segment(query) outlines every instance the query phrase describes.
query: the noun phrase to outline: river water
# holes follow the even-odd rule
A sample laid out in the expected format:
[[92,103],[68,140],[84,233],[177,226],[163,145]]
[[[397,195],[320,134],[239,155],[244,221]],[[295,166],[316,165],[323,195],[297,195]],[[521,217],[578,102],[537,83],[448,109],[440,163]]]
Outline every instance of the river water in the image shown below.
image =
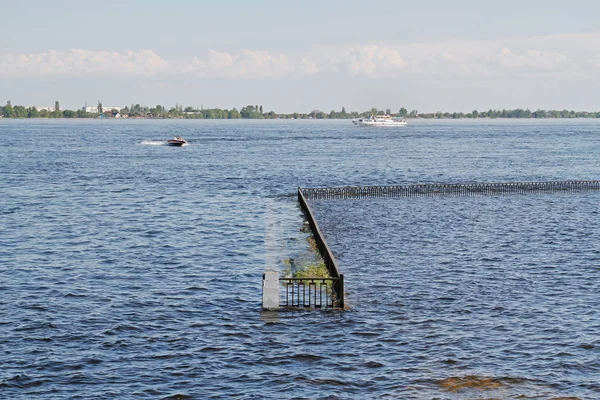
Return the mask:
[[[283,259],[304,257],[308,247],[295,194],[296,188],[350,185],[599,179],[600,171],[600,120],[510,121],[412,121],[407,128],[379,130],[355,128],[347,121],[120,121],[0,120],[0,313],[0,394],[5,398],[99,399],[106,398],[381,398],[450,399],[600,397],[600,284],[600,236],[598,206],[600,193],[540,194],[505,196],[315,201],[312,207],[344,274],[350,310],[325,312],[264,312],[260,310],[262,273],[268,269],[285,269]],[[164,141],[179,133],[191,142],[183,148],[167,147]]]

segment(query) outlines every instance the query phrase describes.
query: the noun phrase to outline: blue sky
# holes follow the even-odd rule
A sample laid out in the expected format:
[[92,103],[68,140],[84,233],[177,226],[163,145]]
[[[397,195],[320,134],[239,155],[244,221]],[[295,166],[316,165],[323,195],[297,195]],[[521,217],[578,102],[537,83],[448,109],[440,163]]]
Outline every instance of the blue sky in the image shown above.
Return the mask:
[[390,1],[182,1],[97,1],[31,1],[2,3],[0,46],[0,93],[14,104],[51,105],[58,99],[64,107],[73,108],[100,100],[109,105],[143,104],[151,106],[180,104],[209,107],[240,108],[247,104],[263,104],[265,109],[282,112],[341,109],[406,108],[427,112],[440,110],[459,111],[494,108],[559,108],[600,110],[596,94],[600,88],[600,1],[438,1],[416,2]]

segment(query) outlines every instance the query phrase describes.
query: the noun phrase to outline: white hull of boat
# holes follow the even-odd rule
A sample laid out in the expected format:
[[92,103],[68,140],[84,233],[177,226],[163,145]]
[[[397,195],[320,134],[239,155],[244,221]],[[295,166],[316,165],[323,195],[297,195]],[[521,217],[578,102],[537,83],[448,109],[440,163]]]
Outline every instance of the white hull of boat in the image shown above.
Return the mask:
[[353,123],[357,126],[379,127],[395,127],[408,126],[407,122],[401,121],[386,122],[368,121],[353,121]]
[[388,115],[383,116],[373,116],[369,118],[363,118],[357,119],[352,121],[355,126],[381,127],[397,127],[406,126],[407,124],[405,119],[394,118]]

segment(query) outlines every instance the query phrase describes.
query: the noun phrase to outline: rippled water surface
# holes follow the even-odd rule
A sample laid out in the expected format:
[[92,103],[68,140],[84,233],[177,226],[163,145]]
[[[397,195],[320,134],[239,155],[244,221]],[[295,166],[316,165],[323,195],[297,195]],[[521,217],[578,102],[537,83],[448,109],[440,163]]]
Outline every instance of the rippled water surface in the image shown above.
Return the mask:
[[[0,121],[0,350],[0,393],[2,398],[293,398],[437,398],[442,399],[600,397],[600,283],[600,219],[598,208],[600,193],[540,194],[507,196],[315,201],[314,210],[346,278],[348,312],[261,312],[261,274],[268,268],[285,268],[282,259],[301,256],[308,249],[294,193],[297,187],[436,182],[528,181],[600,178],[600,121],[414,121],[406,129],[376,130],[355,128],[347,121]],[[188,138],[190,145],[178,149],[163,143],[176,133]]]

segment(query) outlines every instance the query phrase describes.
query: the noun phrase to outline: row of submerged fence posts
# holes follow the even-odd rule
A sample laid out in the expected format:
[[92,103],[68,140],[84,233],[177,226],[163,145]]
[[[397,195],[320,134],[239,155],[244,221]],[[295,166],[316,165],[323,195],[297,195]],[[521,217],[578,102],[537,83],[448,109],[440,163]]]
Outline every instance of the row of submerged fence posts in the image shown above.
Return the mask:
[[516,182],[498,183],[466,183],[393,185],[379,186],[354,186],[331,188],[305,188],[301,190],[307,199],[343,199],[389,197],[424,197],[444,195],[467,196],[535,193],[552,192],[575,192],[600,190],[600,180],[579,180],[577,181]]

